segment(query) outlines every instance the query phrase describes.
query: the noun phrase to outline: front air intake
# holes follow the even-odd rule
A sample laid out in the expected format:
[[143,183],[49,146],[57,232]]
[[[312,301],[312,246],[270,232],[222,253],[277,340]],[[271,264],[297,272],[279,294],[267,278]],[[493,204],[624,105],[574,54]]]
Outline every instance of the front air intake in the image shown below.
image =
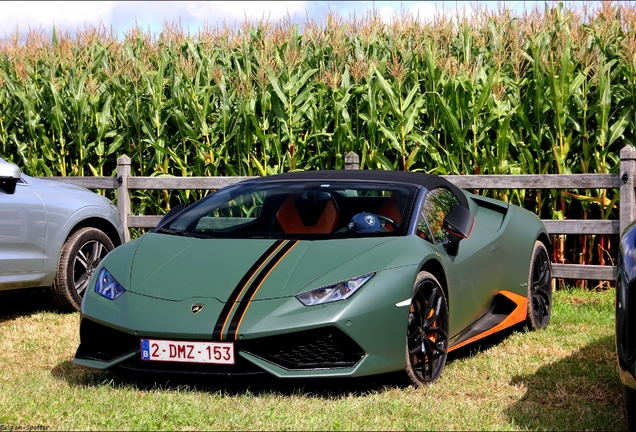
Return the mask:
[[252,354],[288,370],[299,370],[337,368],[350,368],[355,366],[363,357],[365,353],[355,342],[340,330],[334,327],[316,329],[250,340],[242,341],[241,350]]
[[140,345],[139,337],[99,324],[87,318],[82,318],[80,325],[80,345],[78,349],[77,355],[84,358],[103,361],[111,361],[123,355],[139,349]]

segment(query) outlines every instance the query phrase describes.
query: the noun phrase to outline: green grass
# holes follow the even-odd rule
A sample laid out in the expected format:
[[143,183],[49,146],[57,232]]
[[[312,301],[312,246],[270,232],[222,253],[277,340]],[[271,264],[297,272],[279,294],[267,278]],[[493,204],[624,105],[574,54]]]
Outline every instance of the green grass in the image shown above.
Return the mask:
[[78,314],[52,313],[46,295],[40,293],[0,296],[0,428],[45,426],[52,430],[86,429],[135,430],[159,429],[250,430],[431,430],[524,430],[528,429],[571,430],[613,430],[626,428],[622,415],[614,344],[613,291],[586,292],[574,291],[556,291],[552,322],[546,331],[530,332],[517,328],[489,338],[480,344],[453,352],[441,379],[426,389],[413,389],[397,374],[351,380],[279,381],[272,379],[257,381],[203,379],[154,382],[148,378],[125,376],[82,368],[71,362],[78,343]]

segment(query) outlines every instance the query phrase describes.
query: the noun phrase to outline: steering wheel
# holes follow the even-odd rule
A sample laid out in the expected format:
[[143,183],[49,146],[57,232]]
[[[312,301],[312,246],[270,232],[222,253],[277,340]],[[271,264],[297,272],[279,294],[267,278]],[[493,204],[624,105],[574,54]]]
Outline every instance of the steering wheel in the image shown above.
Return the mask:
[[395,221],[388,217],[383,215],[378,214],[374,215],[379,219],[385,228],[387,224],[391,226],[393,229],[395,231],[399,229],[399,225]]

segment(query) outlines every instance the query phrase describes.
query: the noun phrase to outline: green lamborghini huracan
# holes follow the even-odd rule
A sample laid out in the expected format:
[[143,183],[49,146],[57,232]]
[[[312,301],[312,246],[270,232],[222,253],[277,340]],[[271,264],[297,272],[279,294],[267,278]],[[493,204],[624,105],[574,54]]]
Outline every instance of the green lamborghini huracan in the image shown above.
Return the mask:
[[403,370],[416,387],[435,381],[440,377],[449,352],[500,330],[524,322],[533,330],[548,326],[552,304],[548,233],[537,215],[515,206],[465,192],[442,178],[420,173],[345,170],[290,173],[245,181],[223,189],[187,207],[174,209],[149,233],[114,250],[98,265],[82,303],[79,344],[74,361],[90,368],[233,376],[269,373],[277,377],[351,377]]

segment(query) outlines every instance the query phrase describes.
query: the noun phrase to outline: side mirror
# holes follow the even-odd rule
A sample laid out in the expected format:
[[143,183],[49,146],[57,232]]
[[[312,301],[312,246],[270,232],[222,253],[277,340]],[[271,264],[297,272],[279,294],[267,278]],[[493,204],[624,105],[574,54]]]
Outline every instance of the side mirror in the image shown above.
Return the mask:
[[1,158],[0,159],[0,187],[5,193],[10,194],[14,194],[16,185],[21,176],[20,170],[18,166],[12,163],[8,162]]
[[475,221],[475,216],[467,208],[457,204],[446,215],[443,222],[443,229],[449,234],[448,239],[449,241],[447,251],[455,256],[458,251],[459,241],[470,236],[474,227]]

